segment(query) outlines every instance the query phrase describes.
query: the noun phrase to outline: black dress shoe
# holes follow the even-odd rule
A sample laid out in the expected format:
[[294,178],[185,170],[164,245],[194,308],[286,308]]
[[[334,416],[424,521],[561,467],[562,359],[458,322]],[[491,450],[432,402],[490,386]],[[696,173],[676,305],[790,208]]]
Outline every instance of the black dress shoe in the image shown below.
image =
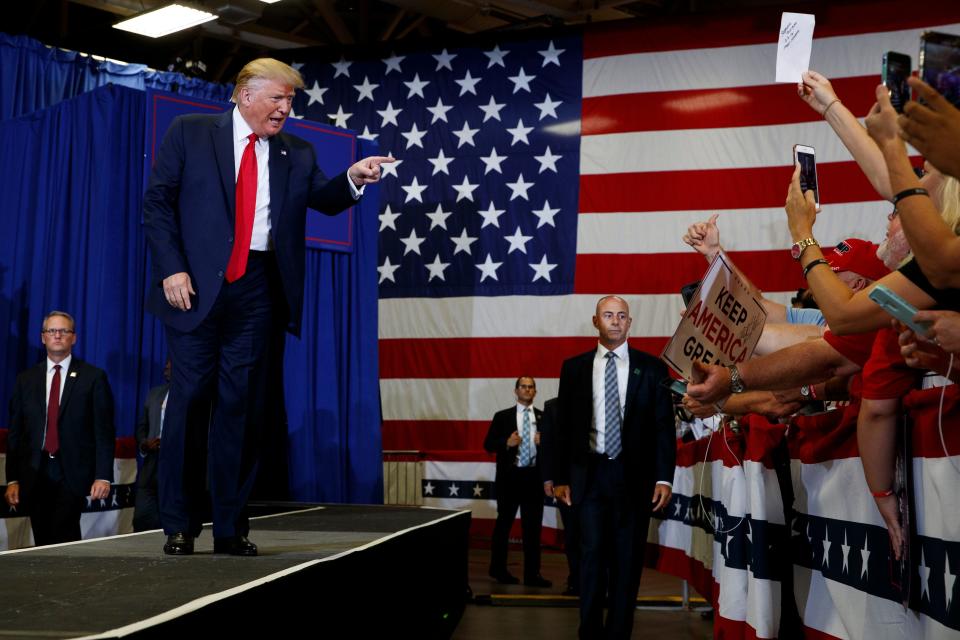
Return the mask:
[[519,580],[514,576],[504,569],[503,571],[490,571],[489,575],[496,580],[499,584],[519,584]]
[[537,575],[524,578],[524,585],[529,586],[537,587],[546,588],[552,587],[552,582],[546,579],[542,575],[538,574]]
[[164,553],[168,555],[191,555],[194,551],[194,542],[193,537],[182,532],[178,532],[167,536],[167,540],[163,548]]
[[221,537],[214,539],[214,553],[226,554],[238,556],[256,556],[258,553],[257,546],[251,542],[244,536]]

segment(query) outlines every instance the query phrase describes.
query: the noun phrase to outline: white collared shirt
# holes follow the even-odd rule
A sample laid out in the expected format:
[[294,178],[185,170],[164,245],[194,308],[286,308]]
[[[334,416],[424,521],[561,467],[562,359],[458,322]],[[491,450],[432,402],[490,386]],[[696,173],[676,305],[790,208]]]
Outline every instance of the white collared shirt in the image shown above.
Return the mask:
[[[255,214],[250,246],[251,250],[264,251],[270,249],[270,232],[271,228],[270,213],[269,151],[269,139],[258,137],[255,147],[255,151],[257,163],[257,185]],[[249,143],[248,137],[253,131],[240,113],[236,106],[233,111],[233,128],[235,181],[238,179],[241,161],[244,151]]]
[[72,361],[72,353],[58,363],[54,363],[48,356],[47,360],[46,381],[45,406],[49,405],[50,390],[55,372],[55,366],[59,365],[61,368],[60,372],[61,376],[59,396],[58,401],[62,399],[63,392],[71,361]]
[[[599,343],[593,362],[592,386],[593,390],[593,420],[591,426],[590,447],[596,453],[605,453],[606,400],[605,395],[605,374],[607,363],[606,355],[611,351]],[[621,425],[625,408],[627,384],[629,368],[629,349],[627,341],[612,351],[616,356],[615,363],[617,374]]]
[[[535,437],[537,430],[536,416],[532,405],[528,407],[517,402],[516,408],[517,410],[516,415],[517,433],[523,438],[523,417],[525,409],[529,409],[530,434],[531,456],[531,467],[536,463],[537,453],[537,447],[535,441]],[[517,458],[514,463],[519,462],[519,446],[517,452]]]

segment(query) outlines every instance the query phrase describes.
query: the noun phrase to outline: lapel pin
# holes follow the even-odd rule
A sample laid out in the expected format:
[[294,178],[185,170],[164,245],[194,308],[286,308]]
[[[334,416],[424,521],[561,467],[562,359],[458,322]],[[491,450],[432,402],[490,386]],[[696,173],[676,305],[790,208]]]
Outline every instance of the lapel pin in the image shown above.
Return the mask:
[[635,376],[640,374],[640,370],[639,368],[635,368],[633,372]]
[[68,377],[75,378],[77,377],[77,373],[75,372],[71,372]]
[[285,149],[281,149],[280,152],[282,156],[286,156],[287,154],[287,150]]

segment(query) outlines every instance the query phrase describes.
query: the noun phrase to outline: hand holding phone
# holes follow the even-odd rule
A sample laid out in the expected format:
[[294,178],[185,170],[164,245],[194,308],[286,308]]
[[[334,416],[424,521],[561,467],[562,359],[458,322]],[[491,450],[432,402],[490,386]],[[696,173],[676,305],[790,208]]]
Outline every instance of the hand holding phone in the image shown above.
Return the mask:
[[869,294],[869,298],[882,307],[885,311],[912,330],[917,336],[925,336],[929,329],[930,323],[913,321],[913,316],[917,313],[917,309],[884,285],[878,284]]
[[815,205],[818,211],[820,210],[820,200],[816,168],[815,149],[809,146],[797,144],[793,147],[794,164],[800,166],[800,185],[802,194],[811,189],[814,194]]

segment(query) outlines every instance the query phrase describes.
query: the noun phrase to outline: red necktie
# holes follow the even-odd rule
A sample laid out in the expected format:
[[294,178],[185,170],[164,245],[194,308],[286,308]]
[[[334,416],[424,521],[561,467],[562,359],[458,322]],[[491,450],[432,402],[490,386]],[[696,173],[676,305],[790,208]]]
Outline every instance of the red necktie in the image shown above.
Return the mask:
[[247,265],[256,207],[257,181],[257,162],[255,148],[257,136],[254,132],[248,136],[249,142],[242,154],[236,188],[235,231],[233,249],[229,260],[225,277],[228,282],[232,282],[243,276]]
[[62,366],[58,364],[54,366],[55,372],[50,387],[50,392],[47,411],[47,426],[45,440],[43,450],[52,455],[56,454],[59,448],[58,425],[60,398],[61,376],[60,371]]

